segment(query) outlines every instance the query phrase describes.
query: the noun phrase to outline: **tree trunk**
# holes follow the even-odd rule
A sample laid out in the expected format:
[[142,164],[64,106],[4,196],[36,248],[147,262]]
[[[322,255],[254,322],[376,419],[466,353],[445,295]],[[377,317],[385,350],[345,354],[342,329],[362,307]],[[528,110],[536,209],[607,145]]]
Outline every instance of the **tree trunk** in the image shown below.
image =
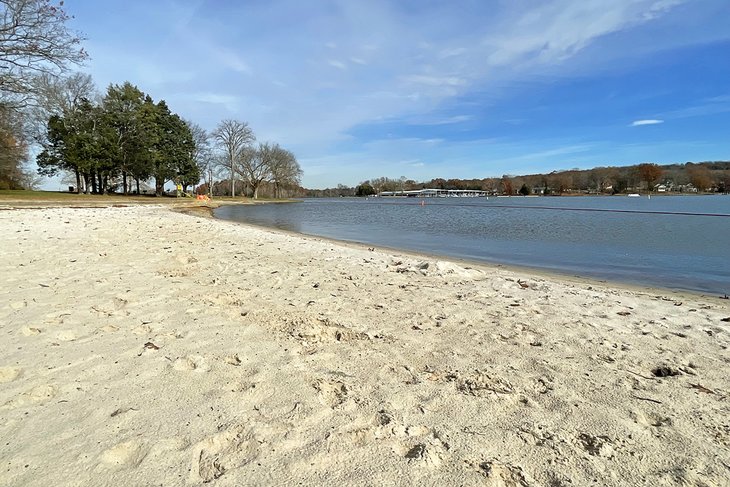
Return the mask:
[[92,193],[94,194],[98,193],[97,188],[97,180],[96,175],[93,171],[90,173],[90,177],[92,185]]
[[253,185],[252,183],[253,195],[253,199],[257,199],[258,195],[258,191],[259,187],[258,185]]
[[156,196],[162,196],[163,189],[164,185],[164,181],[162,181],[158,178],[156,176],[155,181],[155,188],[156,186],[155,192]]
[[136,179],[135,177],[136,187],[137,195],[140,195],[140,180],[138,176]]
[[234,198],[235,196],[235,183],[234,172],[232,168],[231,171],[231,193],[232,193],[231,197]]
[[76,185],[76,192],[77,194],[81,194],[81,177],[80,173],[78,169],[75,169]]
[[128,194],[127,183],[127,172],[125,171],[122,172],[123,178],[123,191],[125,196],[129,195]]
[[84,192],[85,194],[89,194],[90,188],[89,179],[89,175],[88,173],[84,173],[83,175],[84,183]]

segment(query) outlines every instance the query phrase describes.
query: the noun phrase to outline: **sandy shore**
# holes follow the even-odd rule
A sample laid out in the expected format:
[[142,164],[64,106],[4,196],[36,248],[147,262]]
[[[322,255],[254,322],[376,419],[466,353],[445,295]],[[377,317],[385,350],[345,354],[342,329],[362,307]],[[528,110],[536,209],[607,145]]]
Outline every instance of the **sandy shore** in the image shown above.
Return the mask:
[[162,207],[0,210],[0,486],[87,485],[455,485],[528,486],[640,485],[725,486],[730,475],[730,330],[728,301],[707,297],[617,287],[374,250],[176,213]]

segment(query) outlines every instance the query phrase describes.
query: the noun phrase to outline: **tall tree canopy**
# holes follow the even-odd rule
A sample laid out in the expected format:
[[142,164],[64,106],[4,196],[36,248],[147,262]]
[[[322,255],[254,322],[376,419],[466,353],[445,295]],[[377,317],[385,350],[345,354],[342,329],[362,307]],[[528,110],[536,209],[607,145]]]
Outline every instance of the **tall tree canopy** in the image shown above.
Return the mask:
[[100,115],[99,110],[88,99],[84,99],[79,102],[77,109],[63,116],[53,115],[49,118],[47,133],[47,141],[44,150],[36,157],[40,175],[53,176],[60,171],[66,171],[75,174],[77,187],[79,191],[83,185],[87,193],[93,190],[103,189],[103,166],[101,161],[103,156],[102,146],[99,142],[102,136],[99,120]]
[[[145,96],[143,92],[129,82],[119,85],[110,85],[102,101],[101,108],[103,115],[102,122],[107,130],[109,136],[104,142],[107,149],[106,154],[111,161],[113,166],[121,173],[123,190],[126,195],[128,191],[128,180],[130,176],[136,181],[138,191],[140,180],[147,180],[151,174],[151,162],[148,148],[151,144],[150,135],[150,128],[155,126],[155,122],[145,120],[145,104],[152,104],[151,98]],[[154,118],[154,105],[151,113],[148,118]]]
[[37,158],[40,174],[53,175],[61,171],[75,173],[79,192],[83,184],[85,192],[105,192],[113,186],[120,187],[125,194],[130,190],[130,183],[134,180],[140,193],[140,183],[154,176],[156,194],[161,194],[167,181],[173,181],[186,187],[198,183],[200,174],[194,159],[195,146],[190,128],[180,117],[172,112],[164,101],[156,103],[135,86],[128,82],[121,85],[110,85],[101,103],[95,104],[87,98],[82,98],[76,105],[76,109],[63,111],[50,117],[47,126],[47,142],[44,149]]
[[156,193],[161,194],[165,182],[172,181],[185,187],[196,184],[200,178],[200,172],[194,160],[195,145],[192,133],[188,124],[176,114],[172,113],[164,101],[160,101],[155,107],[156,117],[156,123],[152,131],[155,135],[154,141],[151,146],[153,156],[152,167],[152,174],[155,179]]

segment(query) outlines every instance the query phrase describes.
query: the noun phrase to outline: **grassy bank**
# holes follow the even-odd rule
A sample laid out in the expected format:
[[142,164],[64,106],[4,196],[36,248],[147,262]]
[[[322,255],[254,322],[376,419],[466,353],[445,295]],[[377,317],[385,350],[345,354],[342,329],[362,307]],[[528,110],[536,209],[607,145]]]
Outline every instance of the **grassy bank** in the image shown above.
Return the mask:
[[252,204],[254,200],[244,197],[229,198],[225,197],[216,198],[208,203],[199,201],[191,197],[181,197],[145,195],[131,195],[127,196],[119,194],[95,195],[78,194],[74,193],[53,191],[0,190],[0,208],[6,207],[36,207],[69,206],[98,207],[117,205],[143,205],[148,204],[161,205],[199,206],[209,204],[217,206],[224,204]]

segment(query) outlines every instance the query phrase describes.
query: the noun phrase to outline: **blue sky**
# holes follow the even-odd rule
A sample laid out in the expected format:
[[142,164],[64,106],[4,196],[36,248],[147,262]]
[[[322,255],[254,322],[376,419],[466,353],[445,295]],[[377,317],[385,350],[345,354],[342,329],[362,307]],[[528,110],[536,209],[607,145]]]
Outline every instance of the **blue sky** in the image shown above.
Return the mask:
[[129,80],[157,100],[165,99],[174,111],[210,130],[226,117],[249,122],[260,141],[276,141],[296,154],[304,171],[303,184],[315,189],[382,176],[423,180],[435,177],[477,178],[597,166],[730,159],[730,3],[726,0],[470,0],[434,1],[328,0],[210,1],[156,0],[66,0],[65,7],[75,17],[71,27],[84,32],[91,59],[82,70],[91,74],[100,89]]

